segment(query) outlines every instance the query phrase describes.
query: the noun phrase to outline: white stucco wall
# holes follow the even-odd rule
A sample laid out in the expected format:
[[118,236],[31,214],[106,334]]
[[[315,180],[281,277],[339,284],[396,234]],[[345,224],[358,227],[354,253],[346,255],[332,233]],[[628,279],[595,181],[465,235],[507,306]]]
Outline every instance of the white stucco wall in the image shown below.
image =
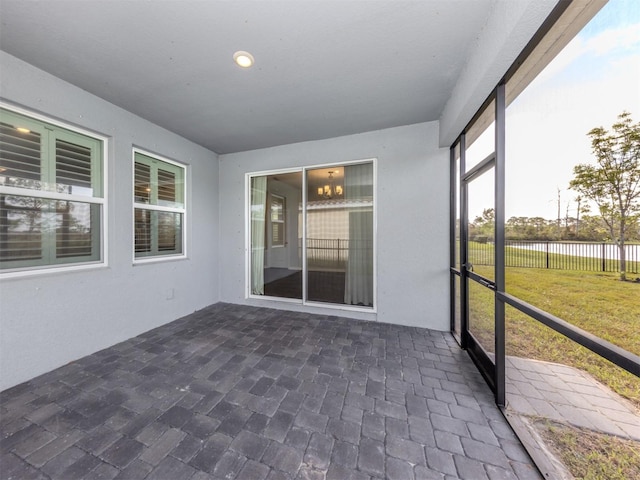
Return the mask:
[[[227,302],[313,312],[444,330],[449,329],[449,277],[448,268],[449,182],[448,150],[438,148],[438,123],[431,122],[318,141],[307,142],[220,156],[220,299]],[[251,172],[352,161],[377,157],[377,300],[377,314],[328,309],[263,299],[245,299],[245,174]]]
[[[109,266],[76,272],[51,272],[42,275],[0,280],[0,390],[4,389],[91,353],[173,320],[218,301],[218,162],[216,154],[203,148],[0,51],[1,84],[0,96],[3,100],[57,119],[110,137],[108,152],[108,238]],[[132,266],[132,149],[133,145],[188,165],[188,259]]]

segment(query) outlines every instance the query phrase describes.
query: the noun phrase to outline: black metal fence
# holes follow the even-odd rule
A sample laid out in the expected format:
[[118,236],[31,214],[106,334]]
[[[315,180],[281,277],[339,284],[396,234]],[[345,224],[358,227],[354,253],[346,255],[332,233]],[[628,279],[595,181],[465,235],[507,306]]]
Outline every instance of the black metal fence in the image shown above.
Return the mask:
[[[318,269],[345,270],[349,252],[349,240],[339,239],[315,239],[307,238],[307,262],[309,268]],[[302,239],[299,239],[299,247],[301,252]]]
[[[342,271],[346,270],[349,259],[349,255],[355,255],[355,261],[373,262],[373,239],[325,239],[307,238],[307,264],[310,269],[319,270],[333,270]],[[299,251],[299,255],[302,256],[302,239],[298,239]]]
[[[569,270],[612,272],[618,272],[620,268],[619,251],[618,246],[612,243],[565,242],[515,241],[506,241],[505,262],[507,267],[539,268]],[[494,245],[490,243],[469,242],[469,259],[472,264],[479,265],[494,265]],[[640,244],[626,244],[626,273],[640,273]]]

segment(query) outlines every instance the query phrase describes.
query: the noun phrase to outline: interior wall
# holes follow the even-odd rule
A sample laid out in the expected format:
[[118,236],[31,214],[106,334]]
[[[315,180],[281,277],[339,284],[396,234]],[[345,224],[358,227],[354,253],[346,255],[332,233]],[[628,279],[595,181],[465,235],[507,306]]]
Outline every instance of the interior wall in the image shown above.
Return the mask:
[[[443,330],[449,330],[449,276],[448,272],[449,182],[448,149],[438,148],[438,123],[431,122],[318,141],[307,142],[220,156],[220,195],[221,201],[220,222],[220,301],[335,315]],[[274,300],[246,298],[245,276],[246,272],[246,211],[245,175],[252,172],[345,162],[377,157],[377,314],[307,306]]]
[[[108,266],[88,270],[63,272],[51,271],[45,274],[0,280],[0,391],[57,367],[183,316],[218,301],[218,160],[216,154],[201,147],[0,51],[1,84],[0,95],[2,100],[65,122],[108,136]],[[133,266],[132,261],[132,200],[133,196],[132,151],[133,146],[188,164],[187,225],[187,259]]]
[[[273,247],[269,233],[272,225],[269,214],[267,220],[267,234],[265,238],[266,242],[269,247],[265,253],[265,267],[286,268],[298,271],[301,267],[298,251],[298,209],[296,208],[302,200],[302,190],[287,184],[273,179],[268,179],[268,195],[275,194],[285,198],[286,206],[285,231],[285,247],[279,246]],[[301,188],[301,174],[298,174]]]

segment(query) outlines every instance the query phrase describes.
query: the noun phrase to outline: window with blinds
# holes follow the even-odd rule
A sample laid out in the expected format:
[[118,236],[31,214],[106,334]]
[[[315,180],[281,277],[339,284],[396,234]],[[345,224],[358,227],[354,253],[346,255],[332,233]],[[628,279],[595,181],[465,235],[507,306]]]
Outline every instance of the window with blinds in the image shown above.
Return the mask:
[[139,261],[167,256],[184,256],[184,221],[186,213],[185,202],[185,167],[177,163],[135,150],[134,155],[134,260]]
[[271,213],[271,240],[272,246],[285,246],[285,198],[278,195],[272,194],[270,203]]
[[29,269],[102,261],[102,213],[104,204],[102,178],[102,140],[0,107],[0,268],[3,273]]

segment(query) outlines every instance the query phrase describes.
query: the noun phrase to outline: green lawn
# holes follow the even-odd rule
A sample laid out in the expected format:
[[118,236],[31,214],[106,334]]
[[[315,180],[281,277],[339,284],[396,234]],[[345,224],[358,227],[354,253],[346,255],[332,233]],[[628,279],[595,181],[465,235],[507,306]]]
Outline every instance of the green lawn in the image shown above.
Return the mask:
[[614,436],[602,434],[562,424],[546,421],[538,421],[535,426],[546,442],[559,457],[575,478],[587,480],[626,480],[640,478],[640,451],[638,442],[622,439]]
[[[640,284],[619,281],[616,274],[528,269],[507,269],[506,288],[508,292],[578,327],[610,342],[636,355],[640,354]],[[640,379],[528,317],[513,308],[508,307],[506,320],[507,328],[507,354],[566,364],[582,369],[640,407]]]
[[[616,273],[588,272],[527,268],[506,268],[506,291],[515,296],[593,334],[637,355],[640,355],[640,283],[619,281]],[[640,379],[587,350],[511,307],[506,308],[506,328],[507,354],[571,365],[589,373],[597,379],[640,407]],[[484,345],[493,345],[493,292],[485,288],[476,287],[471,291],[470,318],[470,329]],[[475,266],[475,272],[492,278],[493,267]]]

